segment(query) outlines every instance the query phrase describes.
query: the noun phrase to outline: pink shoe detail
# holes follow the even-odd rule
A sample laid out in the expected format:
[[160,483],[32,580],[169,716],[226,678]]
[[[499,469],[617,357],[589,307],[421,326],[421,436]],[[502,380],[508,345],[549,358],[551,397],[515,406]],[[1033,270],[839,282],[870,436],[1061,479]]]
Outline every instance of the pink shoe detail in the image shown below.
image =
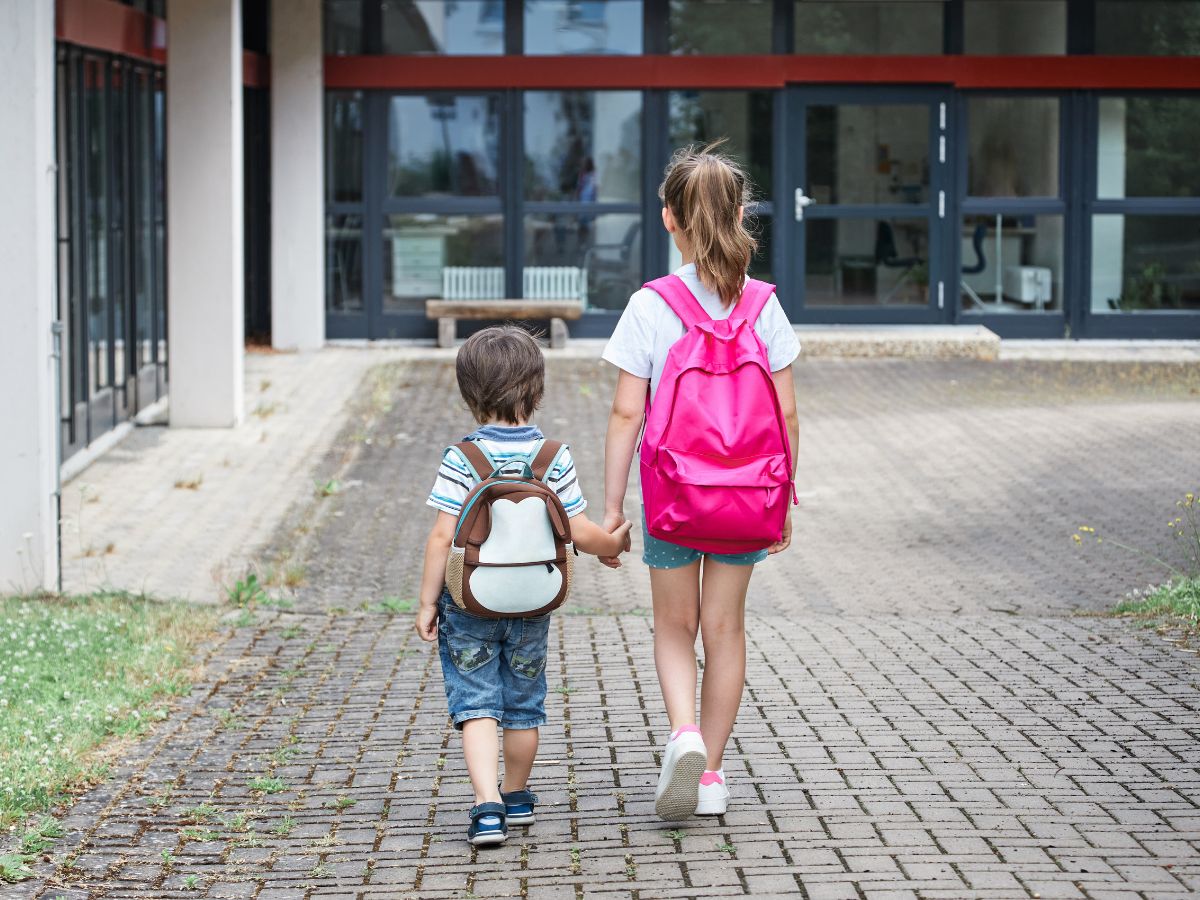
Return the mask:
[[700,778],[700,785],[705,786],[715,784],[724,784],[723,779],[719,773],[715,771],[705,771]]
[[699,727],[694,724],[680,726],[671,736],[672,741],[682,734],[687,733],[695,733],[700,734],[701,732]]

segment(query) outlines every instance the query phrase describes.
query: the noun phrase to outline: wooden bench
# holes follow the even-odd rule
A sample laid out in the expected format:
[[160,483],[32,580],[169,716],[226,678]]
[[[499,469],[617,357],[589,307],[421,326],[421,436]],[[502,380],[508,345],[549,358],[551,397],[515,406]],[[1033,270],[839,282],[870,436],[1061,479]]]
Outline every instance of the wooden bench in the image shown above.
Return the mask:
[[583,302],[577,299],[550,300],[514,299],[431,299],[426,301],[426,317],[438,320],[438,347],[454,347],[456,336],[456,323],[458,319],[511,320],[550,320],[550,347],[556,349],[564,347],[569,336],[565,320],[578,320],[583,314]]

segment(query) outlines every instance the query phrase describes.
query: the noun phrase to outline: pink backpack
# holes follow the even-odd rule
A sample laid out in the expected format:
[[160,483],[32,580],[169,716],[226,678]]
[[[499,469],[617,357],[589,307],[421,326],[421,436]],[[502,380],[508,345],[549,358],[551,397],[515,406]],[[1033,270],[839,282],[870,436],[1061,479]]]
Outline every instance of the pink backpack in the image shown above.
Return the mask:
[[652,406],[648,396],[645,428],[640,451],[642,490],[648,530],[653,537],[708,553],[742,553],[765,549],[780,539],[789,505],[795,498],[790,447],[785,423],[771,376],[767,348],[753,327],[775,287],[750,278],[728,320],[712,320],[679,277],[670,275],[644,285],[659,294],[682,321],[687,332],[670,348]]

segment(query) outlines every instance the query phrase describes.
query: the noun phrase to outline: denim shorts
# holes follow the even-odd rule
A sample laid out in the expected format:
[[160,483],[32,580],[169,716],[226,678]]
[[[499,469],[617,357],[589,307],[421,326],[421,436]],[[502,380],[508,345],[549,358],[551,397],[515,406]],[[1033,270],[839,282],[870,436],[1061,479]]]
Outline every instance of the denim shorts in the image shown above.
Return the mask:
[[707,553],[668,542],[654,537],[649,533],[644,508],[642,512],[643,554],[643,562],[649,567],[655,569],[673,569],[687,566],[706,556],[722,564],[743,566],[754,565],[766,559],[768,555],[767,549],[742,553],[729,554]]
[[455,727],[461,729],[464,721],[480,718],[493,718],[505,729],[522,729],[539,727],[546,722],[544,703],[547,689],[545,675],[550,613],[535,617],[499,619],[481,617],[462,610],[444,589],[438,604],[438,645],[450,716]]

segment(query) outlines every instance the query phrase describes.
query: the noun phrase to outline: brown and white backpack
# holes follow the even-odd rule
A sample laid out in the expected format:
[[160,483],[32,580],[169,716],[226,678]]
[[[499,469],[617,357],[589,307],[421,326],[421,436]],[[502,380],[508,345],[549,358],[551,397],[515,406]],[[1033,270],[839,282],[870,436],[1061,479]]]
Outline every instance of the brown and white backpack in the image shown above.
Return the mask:
[[554,610],[567,599],[572,579],[574,550],[569,520],[559,496],[543,480],[564,446],[559,442],[544,440],[523,460],[511,460],[498,467],[479,443],[468,441],[454,445],[475,471],[480,481],[466,496],[459,515],[447,564],[446,583],[454,602],[465,611],[488,618],[511,618],[537,616]]

